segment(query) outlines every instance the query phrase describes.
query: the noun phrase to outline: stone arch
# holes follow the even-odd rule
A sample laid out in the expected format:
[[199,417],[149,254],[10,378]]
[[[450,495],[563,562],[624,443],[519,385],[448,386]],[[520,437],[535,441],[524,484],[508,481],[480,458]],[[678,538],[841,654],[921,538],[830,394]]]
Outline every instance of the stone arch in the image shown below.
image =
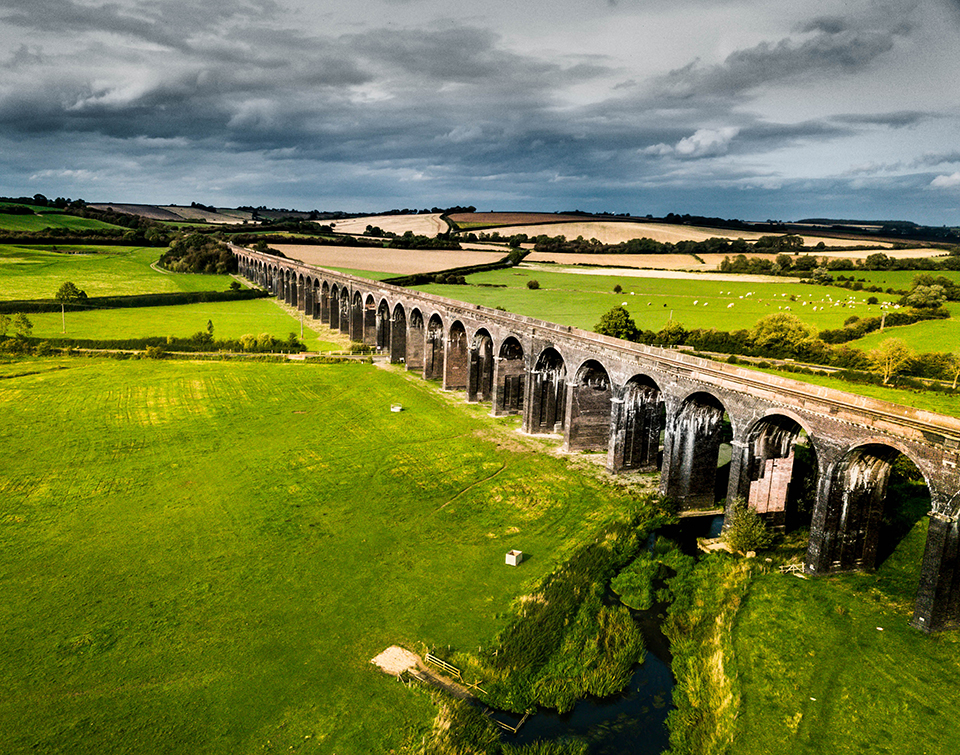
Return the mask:
[[623,387],[619,397],[613,399],[613,414],[614,434],[607,466],[614,471],[646,471],[660,468],[661,436],[665,427],[665,405],[660,387],[654,379],[643,374],[632,376]]
[[920,511],[907,512],[909,522],[901,519],[900,501],[887,494],[895,464],[903,456],[922,481],[929,493],[933,490],[921,466],[894,442],[884,438],[867,440],[849,448],[829,466],[820,485],[821,493],[812,523],[808,561],[819,572],[859,570],[872,570],[888,556],[913,524],[931,507],[928,499]]
[[493,396],[494,366],[492,337],[485,328],[480,328],[475,333],[470,343],[469,356],[469,371],[467,387],[467,400],[473,402],[479,401],[484,402],[491,401]]
[[302,278],[303,283],[302,288],[303,293],[301,309],[305,315],[313,318],[315,314],[315,300],[316,302],[314,280],[310,275]]
[[391,348],[391,331],[392,319],[390,313],[390,306],[385,298],[380,300],[380,303],[376,310],[375,333],[375,345],[378,352],[389,352]]
[[794,528],[802,522],[808,523],[815,501],[819,459],[811,436],[800,419],[791,413],[771,410],[747,427],[743,441],[737,445],[739,457],[732,472],[733,476],[730,482],[727,514],[731,513],[735,498],[741,498],[764,518],[767,524],[777,529]]
[[339,322],[340,332],[350,336],[351,314],[350,293],[345,283],[340,290],[340,300],[339,305],[340,309]]
[[362,339],[363,343],[372,347],[377,346],[377,306],[375,297],[371,294],[367,294],[364,300]]
[[419,308],[414,307],[411,311],[408,323],[406,369],[423,373],[425,364],[426,338],[423,315]]
[[305,308],[307,304],[306,297],[307,288],[305,276],[301,273],[296,273],[296,288],[295,292],[296,298],[296,302],[294,302],[294,306],[301,311],[306,311]]
[[529,432],[534,433],[548,433],[561,432],[564,427],[566,392],[566,367],[564,359],[556,349],[549,347],[542,351],[538,357],[531,379],[531,398]]
[[364,301],[360,290],[353,291],[350,313],[349,333],[351,341],[363,343],[364,339]]
[[524,407],[524,399],[526,380],[526,372],[524,360],[524,350],[518,338],[512,335],[505,338],[500,347],[495,365],[494,388],[494,414],[508,414],[522,412]]
[[319,278],[314,278],[311,295],[312,305],[309,311],[311,317],[315,320],[322,320],[322,307],[320,282]]
[[726,412],[723,404],[715,395],[702,391],[695,391],[678,403],[676,410],[667,414],[663,468],[661,479],[661,493],[679,502],[681,509],[714,509],[718,496],[718,487],[725,489],[725,485],[718,485],[718,465]]
[[593,450],[608,450],[610,440],[612,385],[607,369],[596,359],[588,359],[581,364],[570,387],[566,424],[565,446],[568,451]]
[[319,304],[320,308],[320,318],[321,322],[330,325],[331,321],[330,300],[330,287],[328,282],[324,280],[320,290]]
[[466,390],[468,384],[470,360],[467,338],[466,329],[461,321],[455,320],[450,327],[446,341],[444,359],[444,390]]
[[333,330],[340,330],[340,290],[337,284],[333,283],[330,288],[329,303],[329,327]]
[[407,363],[407,321],[405,309],[402,304],[398,302],[394,307],[390,329],[390,361],[393,363]]
[[442,380],[444,376],[444,352],[445,332],[442,318],[438,313],[434,313],[431,317],[427,326],[425,337],[424,358],[424,378],[431,380]]

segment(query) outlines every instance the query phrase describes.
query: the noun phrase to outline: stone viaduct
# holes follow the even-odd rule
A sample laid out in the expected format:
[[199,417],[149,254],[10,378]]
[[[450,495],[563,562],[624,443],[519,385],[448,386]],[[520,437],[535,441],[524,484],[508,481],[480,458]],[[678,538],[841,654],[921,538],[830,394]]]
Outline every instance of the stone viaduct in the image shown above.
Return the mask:
[[929,632],[960,624],[960,419],[896,405],[699,358],[673,350],[646,346],[306,265],[232,245],[242,275],[306,314],[389,355],[389,359],[452,391],[464,391],[468,402],[490,402],[493,415],[521,414],[524,433],[561,435],[566,451],[606,451],[607,468],[614,473],[661,468],[661,493],[679,502],[682,509],[713,509],[716,505],[720,444],[729,444],[731,454],[726,499],[743,498],[775,524],[783,523],[797,444],[804,444],[815,453],[816,492],[805,571],[819,573],[875,568],[884,533],[882,521],[891,464],[904,453],[923,473],[933,504],[912,625]]

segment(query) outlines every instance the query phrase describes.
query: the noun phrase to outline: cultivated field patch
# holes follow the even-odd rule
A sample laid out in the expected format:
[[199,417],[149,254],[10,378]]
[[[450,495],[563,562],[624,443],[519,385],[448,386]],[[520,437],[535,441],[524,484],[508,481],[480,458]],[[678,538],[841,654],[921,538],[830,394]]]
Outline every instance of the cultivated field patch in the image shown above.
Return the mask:
[[524,263],[551,262],[562,265],[591,265],[663,270],[715,270],[717,265],[700,263],[693,255],[681,254],[590,254],[539,252],[533,251],[524,258]]
[[[588,240],[594,238],[604,244],[614,244],[640,238],[649,238],[662,243],[677,243],[681,241],[704,241],[710,238],[743,239],[749,243],[763,236],[776,235],[768,233],[705,228],[701,227],[658,223],[645,223],[602,221],[580,221],[546,226],[532,225],[516,225],[496,229],[502,237],[522,233],[532,237],[540,235],[554,236],[563,235],[569,240],[581,237]],[[811,247],[822,240],[829,245],[844,246],[862,245],[864,241],[834,239],[812,236],[803,236],[805,247]],[[890,244],[877,244],[886,247]]]
[[386,232],[390,232],[401,235],[409,230],[417,235],[434,237],[449,230],[448,226],[439,213],[430,214],[371,216],[338,220],[332,223],[335,231],[341,233],[362,235],[368,225],[379,227]]
[[271,244],[289,258],[300,260],[307,264],[328,268],[366,270],[398,274],[428,273],[457,267],[497,262],[505,256],[505,252],[488,252],[464,250],[411,250],[370,247]]

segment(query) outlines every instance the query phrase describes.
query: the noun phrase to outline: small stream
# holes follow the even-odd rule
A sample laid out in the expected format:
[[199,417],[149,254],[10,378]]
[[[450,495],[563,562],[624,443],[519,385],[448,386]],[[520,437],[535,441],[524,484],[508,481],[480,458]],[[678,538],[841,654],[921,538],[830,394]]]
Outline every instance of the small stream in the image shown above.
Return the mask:
[[[590,755],[658,755],[668,748],[669,740],[666,719],[672,707],[674,680],[671,670],[672,658],[668,640],[660,629],[669,603],[661,602],[644,611],[630,610],[643,634],[646,650],[644,661],[637,666],[627,687],[621,692],[605,698],[588,697],[578,702],[572,711],[559,715],[555,710],[539,708],[523,725],[517,734],[505,733],[504,740],[516,744],[574,736],[587,740]],[[651,536],[651,545],[656,535],[677,541],[686,553],[696,553],[696,537],[718,537],[724,517],[720,516],[688,518]],[[520,716],[498,711],[495,717],[513,726],[519,724]],[[608,600],[620,602],[616,595],[610,592]]]

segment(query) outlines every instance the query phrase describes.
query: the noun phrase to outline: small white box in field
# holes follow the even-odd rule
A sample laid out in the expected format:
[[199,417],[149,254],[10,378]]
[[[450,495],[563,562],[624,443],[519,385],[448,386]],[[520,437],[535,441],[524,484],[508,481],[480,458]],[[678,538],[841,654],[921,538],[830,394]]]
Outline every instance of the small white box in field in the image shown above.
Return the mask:
[[391,407],[391,412],[397,413],[402,411],[402,405],[398,404],[392,404]]
[[506,555],[506,565],[517,566],[522,562],[523,558],[523,552],[518,550],[509,550]]

